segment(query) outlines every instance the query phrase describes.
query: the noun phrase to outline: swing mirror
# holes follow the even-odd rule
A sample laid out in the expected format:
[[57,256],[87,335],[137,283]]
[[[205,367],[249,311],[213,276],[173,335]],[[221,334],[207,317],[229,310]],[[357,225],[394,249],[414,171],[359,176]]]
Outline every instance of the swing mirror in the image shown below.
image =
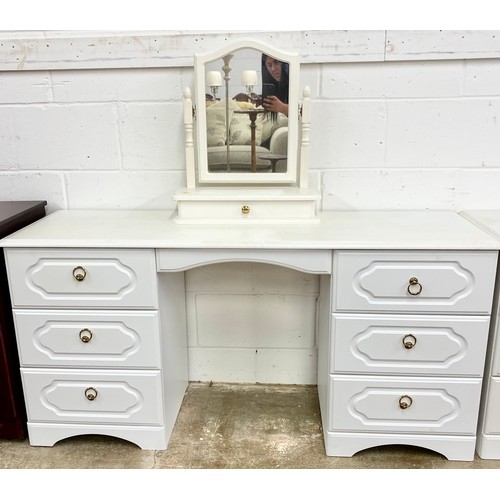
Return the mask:
[[299,114],[298,90],[299,62],[297,55],[282,52],[254,41],[243,41],[209,54],[195,55],[195,67],[196,145],[199,184],[227,184],[288,185],[297,183],[298,160]]

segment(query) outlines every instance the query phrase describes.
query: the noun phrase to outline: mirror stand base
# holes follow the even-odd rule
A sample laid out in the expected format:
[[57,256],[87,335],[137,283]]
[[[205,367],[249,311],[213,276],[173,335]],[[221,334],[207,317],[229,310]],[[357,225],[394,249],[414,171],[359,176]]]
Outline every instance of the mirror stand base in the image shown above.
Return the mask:
[[283,187],[242,188],[226,187],[199,187],[194,189],[183,189],[177,192],[174,198],[177,202],[177,209],[174,221],[180,224],[309,224],[319,222],[317,213],[320,196],[319,192],[313,188]]

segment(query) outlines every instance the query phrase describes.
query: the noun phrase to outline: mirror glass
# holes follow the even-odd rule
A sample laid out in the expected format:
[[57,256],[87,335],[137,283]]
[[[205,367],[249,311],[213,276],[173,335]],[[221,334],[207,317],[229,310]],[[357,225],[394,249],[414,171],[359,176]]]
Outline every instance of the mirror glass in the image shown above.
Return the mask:
[[298,64],[296,58],[257,44],[237,46],[228,51],[199,58],[196,65],[197,72],[198,164],[200,182],[245,183],[292,183],[296,181],[298,114],[297,83]]

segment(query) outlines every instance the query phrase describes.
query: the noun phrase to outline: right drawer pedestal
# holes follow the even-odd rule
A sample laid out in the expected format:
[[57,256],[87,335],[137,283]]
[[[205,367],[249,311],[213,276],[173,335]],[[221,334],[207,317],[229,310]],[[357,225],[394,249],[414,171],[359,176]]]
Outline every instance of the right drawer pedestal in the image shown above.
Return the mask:
[[[497,258],[497,252],[449,252],[433,251],[409,252],[336,251],[334,255],[333,277],[330,284],[323,283],[323,290],[330,286],[331,313],[329,323],[320,327],[320,357],[318,383],[327,455],[350,456],[363,449],[386,444],[405,444],[429,448],[455,460],[474,460],[476,432]],[[321,303],[322,314],[326,314],[326,304]]]

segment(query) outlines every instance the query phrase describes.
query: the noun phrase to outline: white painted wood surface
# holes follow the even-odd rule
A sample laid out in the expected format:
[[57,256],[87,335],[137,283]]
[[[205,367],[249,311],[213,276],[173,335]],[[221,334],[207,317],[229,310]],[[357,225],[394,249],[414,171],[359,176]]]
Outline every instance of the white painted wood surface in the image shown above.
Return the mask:
[[409,31],[389,30],[386,36],[386,60],[450,59],[485,58],[489,57],[496,58],[500,57],[500,31],[464,30],[413,30]]
[[307,250],[294,250],[282,249],[278,251],[265,249],[253,249],[249,250],[243,249],[193,249],[187,248],[177,249],[165,248],[156,250],[157,268],[158,272],[179,272],[188,270],[196,267],[221,263],[251,262],[270,265],[277,265],[307,273],[316,274],[332,274],[332,260],[331,251],[314,249],[314,258],[311,260],[311,252]]
[[289,50],[300,50],[302,61],[312,63],[330,61],[383,60],[384,54],[385,33],[381,31],[314,31],[254,32],[171,32],[107,32],[103,33],[83,32],[33,32],[25,35],[9,32],[0,35],[0,70],[11,70],[71,69],[108,68],[135,68],[185,66],[193,66],[193,54],[221,48],[231,42],[251,36],[255,40]]
[[[475,435],[481,388],[481,378],[392,377],[380,376],[375,377],[348,375],[331,375],[331,410],[328,431],[349,431],[411,434],[418,433],[429,435],[436,434]],[[405,393],[413,394],[413,403],[405,411],[400,408],[398,401]]]
[[[160,337],[151,333],[159,330],[158,311],[100,311],[23,309],[15,311],[14,315],[22,366],[86,367],[147,368],[160,368]],[[81,340],[87,334],[88,341]]]
[[473,223],[500,241],[500,212],[496,210],[468,210],[460,213],[464,218]]
[[[5,256],[9,261],[9,279],[12,286],[12,302],[14,307],[38,306],[45,307],[112,308],[151,309],[159,307],[155,285],[156,280],[155,259],[154,251],[118,250],[112,254],[107,251],[99,250],[69,251],[60,249],[31,251],[26,249],[18,249]],[[84,278],[78,281],[74,275],[77,268],[81,274]]]
[[500,57],[500,31],[442,30],[429,31],[367,30],[306,30],[302,31],[254,32],[235,31],[221,32],[189,32],[177,31],[139,32],[73,32],[69,31],[7,32],[0,33],[0,70],[25,70],[115,68],[134,68],[188,66],[193,65],[193,54],[219,48],[228,43],[251,35],[255,40],[276,45],[284,49],[299,50],[302,63],[348,62],[396,60],[493,58]]
[[[482,376],[489,328],[489,317],[422,315],[407,315],[403,316],[390,314],[334,314],[332,326],[333,335],[331,340],[330,365],[335,373],[378,373],[382,371],[387,374],[411,375]],[[413,347],[407,348],[403,342],[409,342]]]
[[[30,368],[22,368],[21,372],[26,396],[27,409],[30,422],[72,422],[84,424],[101,424],[112,423],[126,425],[140,424],[161,426],[164,422],[162,403],[161,372],[157,370],[69,370],[58,369],[49,370]],[[90,401],[84,395],[90,384],[97,392],[95,399]]]
[[[491,311],[491,300],[495,284],[495,276],[498,255],[496,251],[472,252],[406,252],[340,251],[335,254],[333,274],[337,279],[337,286],[334,301],[335,310],[339,312],[355,311],[453,313],[465,313],[489,315]],[[418,284],[414,285],[409,284],[411,277],[417,278]]]
[[173,220],[174,212],[154,210],[62,210],[50,214],[37,223],[3,239],[0,244],[4,247],[113,248],[182,248],[205,249],[209,248],[238,249],[370,249],[447,250],[500,249],[500,242],[454,212],[442,211],[356,211],[321,212],[319,223],[300,226],[280,225],[227,226],[218,225],[185,226],[175,224]]

